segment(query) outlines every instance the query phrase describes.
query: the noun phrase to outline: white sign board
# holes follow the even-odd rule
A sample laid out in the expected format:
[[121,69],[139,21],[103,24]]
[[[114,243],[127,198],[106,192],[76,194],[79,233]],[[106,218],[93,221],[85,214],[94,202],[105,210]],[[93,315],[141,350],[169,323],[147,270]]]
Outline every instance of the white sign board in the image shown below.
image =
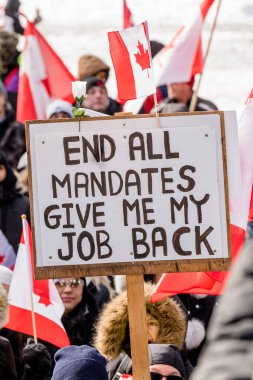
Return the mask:
[[[221,138],[221,130],[208,125],[197,125],[193,122],[190,126],[166,126],[167,117],[162,119],[164,125],[161,129],[156,128],[154,118],[134,118],[135,128],[122,128],[122,122],[127,123],[124,119],[110,118],[111,128],[102,128],[98,125],[102,120],[92,120],[81,122],[92,124],[93,128],[82,129],[78,122],[69,121],[76,127],[72,129],[68,122],[58,123],[60,128],[56,128],[56,123],[29,124],[30,148],[30,161],[32,177],[32,190],[36,255],[36,267],[53,268],[69,266],[85,270],[103,266],[103,274],[111,274],[110,268],[117,266],[116,273],[126,273],[125,267],[144,264],[192,262],[205,261],[229,260],[228,236],[227,232],[228,216],[226,205],[226,186]],[[150,119],[154,127],[145,127]]]

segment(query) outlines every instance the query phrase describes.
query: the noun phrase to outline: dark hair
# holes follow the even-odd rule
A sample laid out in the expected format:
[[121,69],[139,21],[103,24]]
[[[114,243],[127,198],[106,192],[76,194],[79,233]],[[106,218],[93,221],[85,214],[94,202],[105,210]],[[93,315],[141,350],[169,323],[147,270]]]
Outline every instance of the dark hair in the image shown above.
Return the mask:
[[93,326],[98,313],[96,303],[94,298],[87,289],[85,278],[81,278],[84,280],[84,284],[81,302],[69,313],[62,316],[62,322],[65,328],[69,338],[72,345],[77,345],[90,344],[93,330]]

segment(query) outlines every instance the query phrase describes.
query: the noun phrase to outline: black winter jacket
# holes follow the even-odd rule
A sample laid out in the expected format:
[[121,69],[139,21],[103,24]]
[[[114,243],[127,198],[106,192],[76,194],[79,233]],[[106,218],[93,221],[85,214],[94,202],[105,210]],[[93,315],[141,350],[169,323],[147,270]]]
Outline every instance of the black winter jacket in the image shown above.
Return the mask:
[[0,228],[16,252],[17,252],[21,236],[22,230],[22,224],[21,215],[26,213],[28,221],[30,220],[29,201],[27,197],[20,194],[16,188],[16,182],[17,180],[12,170],[8,165],[2,155],[0,158],[0,164],[2,164],[6,167],[7,175],[4,181],[0,183]]
[[25,139],[25,132],[23,124],[20,123],[15,120],[15,115],[14,111],[10,105],[8,104],[6,114],[4,119],[0,121],[0,152],[4,154],[6,160],[11,167],[15,169],[18,163],[21,156],[26,150]]

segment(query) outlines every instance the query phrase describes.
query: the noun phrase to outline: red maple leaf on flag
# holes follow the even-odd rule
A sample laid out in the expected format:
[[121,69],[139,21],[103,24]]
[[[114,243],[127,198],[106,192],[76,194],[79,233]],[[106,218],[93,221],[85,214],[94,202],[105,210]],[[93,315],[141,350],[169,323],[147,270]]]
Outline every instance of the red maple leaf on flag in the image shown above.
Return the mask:
[[38,302],[39,303],[44,304],[46,307],[50,305],[51,303],[49,291],[49,285],[48,280],[35,280],[34,283],[34,290],[35,294],[39,296],[40,298]]
[[138,43],[137,47],[139,51],[135,54],[136,62],[141,66],[142,70],[142,71],[146,69],[151,68],[150,57],[148,49],[144,49],[143,43],[142,45],[139,40]]
[[47,306],[51,305],[51,301],[47,298],[42,296],[40,296],[40,298],[38,302],[39,303],[44,304],[47,308]]

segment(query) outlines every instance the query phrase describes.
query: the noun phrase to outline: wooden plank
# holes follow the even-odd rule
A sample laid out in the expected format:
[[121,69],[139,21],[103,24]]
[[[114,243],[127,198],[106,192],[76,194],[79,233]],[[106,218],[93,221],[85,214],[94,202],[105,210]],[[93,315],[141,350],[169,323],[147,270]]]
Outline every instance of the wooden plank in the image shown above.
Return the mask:
[[230,219],[229,204],[229,200],[228,179],[227,159],[226,150],[226,145],[225,126],[224,113],[223,111],[220,115],[221,123],[220,122],[221,128],[222,148],[223,161],[224,181],[225,200],[226,206],[226,213],[227,233],[227,237],[228,247],[229,259],[232,260],[232,249],[231,245],[230,228]]
[[149,364],[148,347],[147,332],[146,317],[146,311],[144,295],[144,283],[142,275],[126,275],[127,286],[128,306],[128,310],[130,331],[131,349],[131,353],[133,369],[133,376],[134,380],[150,380]]
[[41,279],[78,276],[95,276],[129,274],[150,274],[186,272],[203,271],[218,271],[216,270],[225,271],[230,267],[231,261],[228,257],[223,259],[212,259],[204,260],[206,259],[190,260],[176,260],[164,262],[164,261],[136,263],[129,263],[99,264],[59,266],[39,267],[35,267],[35,275],[36,279]]
[[[169,272],[213,271],[222,270],[227,270],[231,261],[231,252],[229,230],[228,185],[226,155],[225,135],[224,116],[224,112],[220,111],[211,111],[204,114],[214,114],[220,117],[224,177],[224,182],[226,206],[226,216],[229,252],[229,258],[188,260],[159,261],[153,262],[148,261],[142,262],[103,264],[91,264],[63,266],[58,266],[36,267],[36,253],[35,256],[35,274],[36,278],[41,279],[45,278],[68,277],[75,275],[93,276],[96,275],[123,274],[145,274]],[[30,128],[33,124],[62,123],[73,121],[87,121],[87,118],[73,119],[49,120],[26,122],[26,133],[28,158],[29,176],[29,189],[31,205],[32,228],[33,236],[33,240],[35,239],[34,228],[35,230],[33,209],[34,205],[32,189],[31,163],[30,150]],[[136,115],[130,116],[121,114],[116,116],[110,117],[89,118],[89,121],[116,119],[134,119],[155,117],[155,115]],[[188,116],[189,114],[176,113],[168,115],[163,113],[160,117],[177,116]],[[195,112],[191,115],[203,115],[203,112]],[[34,242],[34,252],[35,250],[35,240]]]

